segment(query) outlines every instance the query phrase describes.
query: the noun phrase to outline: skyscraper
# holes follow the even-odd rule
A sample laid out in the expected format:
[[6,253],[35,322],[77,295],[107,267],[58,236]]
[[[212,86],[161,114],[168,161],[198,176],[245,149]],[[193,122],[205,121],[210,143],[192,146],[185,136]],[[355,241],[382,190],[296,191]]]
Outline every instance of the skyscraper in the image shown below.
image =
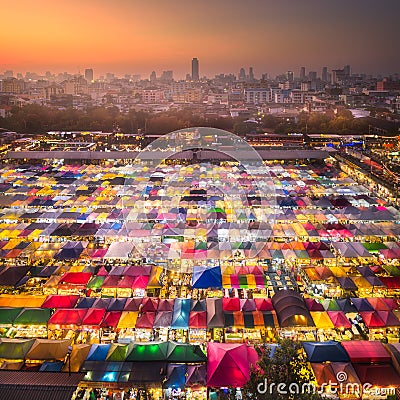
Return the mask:
[[253,67],[249,67],[249,81],[252,81],[250,82],[254,81],[254,76]]
[[322,75],[321,77],[323,82],[328,82],[328,73],[326,65],[325,67],[323,67],[322,71]]
[[241,68],[239,74],[239,79],[240,81],[244,81],[246,78],[245,69],[243,68]]
[[94,77],[93,70],[94,69],[85,69],[85,78],[88,82],[92,82]]
[[292,71],[287,71],[287,79],[289,82],[293,82],[294,80],[294,75]]
[[350,65],[345,65],[343,69],[344,69],[344,73],[346,77],[349,77],[351,74],[351,69]]
[[306,75],[306,70],[304,66],[302,68],[301,66],[300,73],[300,79],[303,80],[305,79]]
[[197,58],[193,58],[192,61],[192,80],[194,81],[198,81],[199,79],[199,62]]
[[157,78],[156,76],[156,72],[155,71],[152,71],[151,75],[150,73],[150,82],[155,82]]

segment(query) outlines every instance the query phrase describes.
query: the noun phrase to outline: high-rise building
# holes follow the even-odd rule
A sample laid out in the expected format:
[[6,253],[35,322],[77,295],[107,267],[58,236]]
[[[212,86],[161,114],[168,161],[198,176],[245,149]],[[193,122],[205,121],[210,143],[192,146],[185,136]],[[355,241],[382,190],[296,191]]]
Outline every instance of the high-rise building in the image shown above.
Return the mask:
[[239,79],[240,81],[244,81],[246,78],[245,69],[243,68],[241,68],[239,74]]
[[163,71],[161,76],[160,79],[161,81],[166,82],[173,81],[173,71],[171,70],[167,70],[169,71]]
[[300,79],[303,80],[305,79],[306,75],[306,69],[304,66],[300,68]]
[[328,73],[327,68],[326,66],[322,68],[322,73],[321,77],[323,82],[328,82]]
[[344,73],[346,77],[350,77],[351,73],[351,69],[350,65],[345,65],[343,69],[344,71]]
[[249,81],[254,81],[254,76],[253,67],[249,67]]
[[151,75],[150,73],[150,82],[155,82],[157,78],[156,76],[156,72],[155,71],[152,71]]
[[287,71],[287,79],[289,82],[293,82],[294,80],[294,75],[293,71]]
[[85,69],[85,78],[89,83],[93,81],[94,76],[93,73],[93,69],[89,68],[91,69]]
[[192,80],[194,81],[198,81],[199,79],[199,60],[197,58],[193,58],[192,61]]

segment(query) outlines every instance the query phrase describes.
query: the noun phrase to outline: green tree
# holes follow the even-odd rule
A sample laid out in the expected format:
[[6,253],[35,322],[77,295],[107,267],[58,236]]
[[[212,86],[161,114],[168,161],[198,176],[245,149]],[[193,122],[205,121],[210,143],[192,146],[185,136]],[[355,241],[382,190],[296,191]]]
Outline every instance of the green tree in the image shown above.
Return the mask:
[[[243,389],[245,398],[257,400],[312,400],[323,399],[318,393],[314,393],[315,386],[309,384],[314,381],[313,373],[302,350],[301,344],[289,339],[285,339],[280,341],[279,345],[271,357],[270,347],[260,347],[256,348],[259,355],[259,359],[256,365],[252,368],[249,380]],[[277,387],[281,383],[280,392],[287,391],[285,394],[279,392]],[[304,384],[304,390],[302,389]]]

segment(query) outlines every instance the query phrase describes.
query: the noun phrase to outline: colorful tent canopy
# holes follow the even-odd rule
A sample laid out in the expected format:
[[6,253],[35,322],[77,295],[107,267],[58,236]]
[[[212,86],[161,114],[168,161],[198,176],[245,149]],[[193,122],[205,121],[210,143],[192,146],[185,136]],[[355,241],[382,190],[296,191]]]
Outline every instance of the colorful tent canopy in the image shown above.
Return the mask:
[[351,329],[352,325],[348,319],[343,311],[328,311],[328,313],[329,317],[334,325],[335,328],[340,328]]
[[361,340],[359,341],[349,341],[341,342],[352,363],[373,363],[377,362],[382,363],[392,361],[389,353],[380,341],[369,341]]
[[277,315],[280,327],[297,326],[314,326],[314,324],[310,314],[301,296],[297,292],[290,290],[282,290],[273,295],[272,302]]
[[339,342],[333,341],[328,341],[326,342],[303,342],[302,344],[305,351],[307,355],[309,361],[317,363],[329,361],[330,362],[348,362],[350,358]]
[[64,360],[68,352],[69,347],[72,343],[72,340],[68,339],[60,340],[40,339],[36,339],[32,346],[25,356],[26,359],[37,360]]
[[173,316],[171,324],[171,329],[187,329],[189,322],[189,317],[191,304],[190,299],[175,299],[174,306]]
[[222,288],[222,280],[221,271],[219,267],[214,267],[212,268],[196,266],[193,268],[192,283],[193,288],[201,289],[204,288]]
[[0,338],[0,358],[5,359],[11,359],[15,360],[20,359],[25,359],[26,355],[32,346],[36,339],[18,339]]
[[80,296],[76,295],[69,295],[65,296],[59,295],[49,295],[44,302],[41,307],[42,308],[73,308],[76,304]]
[[49,320],[51,315],[51,309],[29,308],[23,308],[18,315],[14,320],[13,325],[46,325]]
[[235,344],[217,343],[209,342],[207,349],[207,386],[212,387],[242,387],[248,380],[250,376],[250,368],[257,360],[258,356],[254,349],[244,344]]

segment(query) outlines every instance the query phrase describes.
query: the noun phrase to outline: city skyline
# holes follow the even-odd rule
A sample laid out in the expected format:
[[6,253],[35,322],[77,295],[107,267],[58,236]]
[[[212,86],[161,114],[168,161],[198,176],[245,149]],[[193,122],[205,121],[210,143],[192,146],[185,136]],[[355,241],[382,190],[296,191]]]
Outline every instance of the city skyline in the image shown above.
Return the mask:
[[384,7],[376,1],[368,0],[362,3],[339,0],[334,3],[308,0],[295,7],[292,2],[264,1],[254,0],[249,3],[222,0],[215,4],[208,1],[200,3],[188,3],[181,0],[172,0],[168,4],[159,1],[144,3],[119,0],[112,2],[105,0],[84,2],[60,0],[55,4],[45,0],[32,3],[27,0],[2,5],[3,15],[18,16],[17,21],[13,18],[5,18],[0,30],[2,41],[2,59],[0,63],[0,70],[13,70],[17,72],[35,71],[43,73],[49,69],[57,73],[66,71],[83,73],[86,68],[93,68],[97,77],[111,71],[119,75],[136,73],[148,77],[151,71],[173,70],[175,79],[181,79],[191,72],[191,59],[196,56],[201,62],[200,76],[212,76],[221,72],[237,74],[241,67],[253,66],[256,76],[268,73],[270,77],[291,69],[297,76],[300,66],[305,66],[307,70],[321,71],[327,64],[331,70],[350,63],[354,72],[388,75],[398,72],[399,56],[394,50],[390,38],[400,35],[400,29],[396,20],[400,10],[400,3],[394,0],[387,0]]

